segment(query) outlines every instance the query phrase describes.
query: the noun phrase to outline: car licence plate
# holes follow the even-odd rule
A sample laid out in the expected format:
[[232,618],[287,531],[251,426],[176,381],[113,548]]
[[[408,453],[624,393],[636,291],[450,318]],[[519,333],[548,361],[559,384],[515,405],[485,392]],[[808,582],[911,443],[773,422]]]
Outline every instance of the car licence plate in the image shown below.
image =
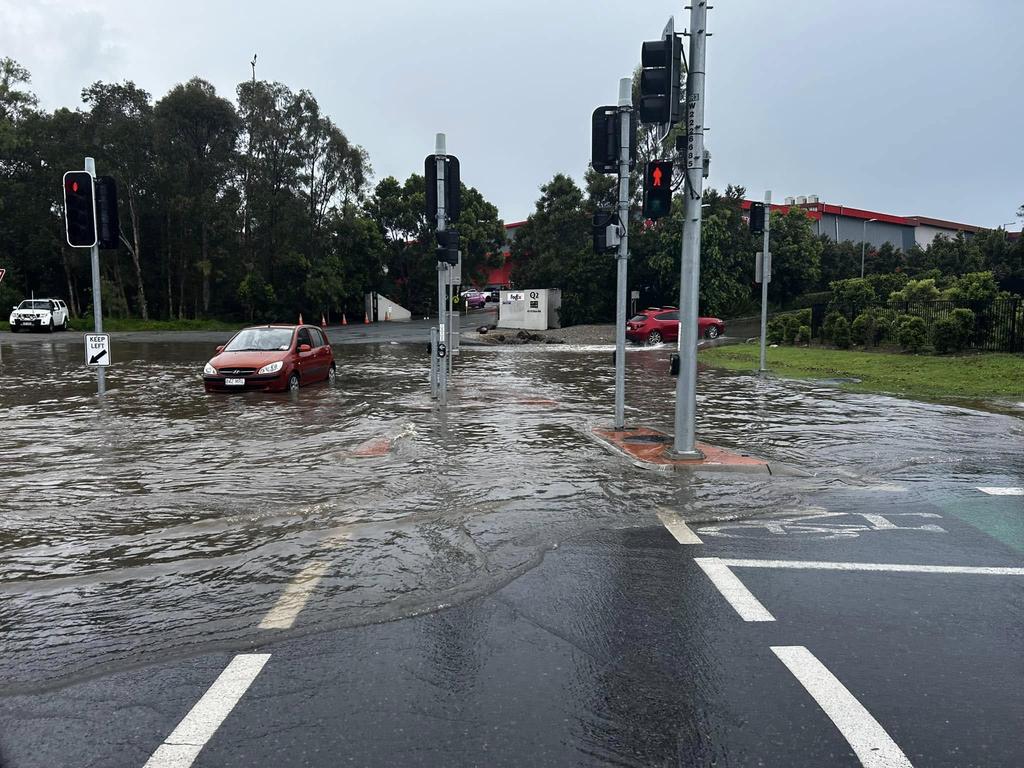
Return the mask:
[[226,378],[224,383],[228,386],[244,386],[245,382],[245,378]]

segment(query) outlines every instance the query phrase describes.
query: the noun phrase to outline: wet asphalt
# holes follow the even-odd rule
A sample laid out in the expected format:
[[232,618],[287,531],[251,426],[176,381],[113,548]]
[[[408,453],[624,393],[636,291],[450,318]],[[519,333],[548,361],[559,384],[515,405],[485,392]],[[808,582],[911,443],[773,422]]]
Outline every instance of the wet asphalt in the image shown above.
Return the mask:
[[[703,371],[700,435],[806,467],[806,479],[652,473],[625,464],[586,435],[609,403],[604,350],[477,350],[463,358],[449,415],[440,414],[423,393],[424,360],[410,345],[356,345],[339,353],[345,373],[337,388],[311,387],[290,398],[210,398],[192,390],[203,345],[168,347],[138,339],[126,344],[107,404],[98,410],[74,350],[7,348],[1,372],[33,370],[29,381],[0,388],[9,455],[0,487],[0,635],[4,640],[0,694],[0,767],[143,766],[169,744],[195,756],[148,766],[178,766],[1016,766],[1024,764],[1024,633],[1024,496],[989,496],[977,487],[1024,485],[1023,434],[1019,418]],[[656,424],[666,418],[665,350],[641,350],[630,355],[630,420]],[[801,649],[827,671],[826,693],[813,693],[782,660],[779,649]],[[217,682],[237,659],[269,657],[231,702]],[[263,626],[293,584],[311,585],[288,627]],[[394,448],[387,457],[355,462],[350,449],[384,433]],[[849,698],[828,711],[837,682]],[[741,585],[710,577],[717,563]],[[200,708],[199,726],[178,730]],[[301,580],[314,563],[319,581]]]
[[[804,646],[837,677],[893,739],[913,766],[1015,766],[1024,761],[1019,725],[1024,721],[1024,575],[997,575],[823,571],[749,567],[734,569],[749,590],[777,619],[772,622],[745,622],[701,570],[694,558],[1024,567],[1020,499],[987,497],[966,488],[961,499],[909,502],[897,491],[842,491],[820,495],[811,514],[770,515],[751,524],[692,524],[702,544],[679,544],[652,514],[643,514],[636,528],[591,532],[548,551],[540,565],[491,594],[404,620],[292,636],[279,641],[266,637],[252,651],[271,655],[264,669],[193,763],[198,766],[591,766],[854,766],[864,764],[818,705],[770,649],[775,646]],[[221,673],[235,652],[217,652],[98,677],[49,691],[0,699],[3,766],[141,766]],[[995,538],[979,529],[996,518],[1017,520]]]

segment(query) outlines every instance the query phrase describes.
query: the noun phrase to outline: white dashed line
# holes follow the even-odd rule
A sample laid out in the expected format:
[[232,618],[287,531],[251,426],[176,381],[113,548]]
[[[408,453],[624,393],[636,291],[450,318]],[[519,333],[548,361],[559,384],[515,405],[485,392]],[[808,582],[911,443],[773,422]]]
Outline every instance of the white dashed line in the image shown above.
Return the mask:
[[235,656],[206,692],[145,764],[144,768],[189,768],[205,745],[217,730],[259,673],[269,658],[271,654],[242,654]]
[[695,558],[695,561],[707,575],[722,595],[745,621],[775,621],[774,617],[753,595],[730,569],[726,562],[717,558]]
[[922,565],[908,564],[845,562],[768,560],[719,558],[705,558],[728,568],[745,567],[756,568],[798,569],[852,571],[943,574],[1012,576],[1024,576],[1024,568],[1018,567]]
[[277,602],[265,616],[259,625],[259,629],[287,629],[291,627],[326,571],[328,566],[326,562],[320,561],[314,561],[301,571],[291,583],[284,590]]
[[912,764],[884,729],[837,678],[804,646],[773,646],[772,650],[814,699],[847,741],[865,768],[912,768]]
[[977,490],[989,495],[1014,496],[1024,496],[1024,487],[978,487]]
[[698,544],[702,544],[702,540],[693,532],[679,516],[665,509],[659,509],[657,513],[658,518],[679,544],[689,545]]

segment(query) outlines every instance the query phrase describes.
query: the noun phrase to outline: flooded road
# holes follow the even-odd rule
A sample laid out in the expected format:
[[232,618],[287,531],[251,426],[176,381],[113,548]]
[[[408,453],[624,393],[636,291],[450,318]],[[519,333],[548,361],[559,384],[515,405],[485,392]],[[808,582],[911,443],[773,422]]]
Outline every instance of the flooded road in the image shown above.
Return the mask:
[[[0,660],[0,692],[39,690],[109,671],[211,649],[253,647],[265,638],[258,624],[285,586],[316,556],[333,563],[292,632],[301,634],[321,627],[373,623],[435,610],[498,588],[540,562],[546,551],[585,531],[650,525],[657,505],[670,505],[691,520],[715,520],[799,507],[807,495],[833,488],[903,488],[909,497],[938,495],[969,478],[1001,485],[1024,477],[1024,420],[1008,416],[708,370],[700,373],[698,435],[706,442],[745,450],[803,469],[809,477],[667,474],[638,470],[595,442],[590,427],[610,420],[613,384],[610,349],[555,346],[463,348],[447,413],[440,413],[429,397],[427,360],[421,345],[375,344],[335,347],[339,382],[280,395],[206,395],[200,369],[212,352],[210,344],[118,344],[105,400],[96,400],[94,376],[81,365],[81,346],[43,343],[4,347],[0,373],[0,433],[5,452],[0,480],[0,624],[5,652]],[[654,348],[628,354],[627,422],[671,428],[675,380],[667,375],[669,350]],[[365,447],[382,445],[390,449],[378,457]]]

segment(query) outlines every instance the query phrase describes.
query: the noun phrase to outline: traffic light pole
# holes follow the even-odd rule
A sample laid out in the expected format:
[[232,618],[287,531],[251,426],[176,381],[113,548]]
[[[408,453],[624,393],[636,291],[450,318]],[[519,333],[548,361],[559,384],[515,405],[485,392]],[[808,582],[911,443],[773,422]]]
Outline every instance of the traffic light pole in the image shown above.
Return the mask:
[[767,320],[768,288],[771,272],[771,259],[769,247],[771,190],[765,192],[763,247],[761,265],[761,287],[762,291],[761,306],[760,347],[759,372],[763,374],[767,371],[766,362],[766,332]]
[[[93,303],[94,325],[94,332],[98,334],[103,332],[102,321],[101,286],[99,259],[99,246],[97,242],[91,248],[91,268]],[[100,365],[97,369],[97,391],[100,396],[105,394],[105,368]],[[84,169],[95,179],[96,171],[94,158],[86,156]]]
[[[444,133],[437,133],[435,151],[437,167],[437,223],[436,228],[439,233],[446,230],[445,193],[445,176],[446,168],[444,158],[446,154],[446,138]],[[446,301],[446,287],[448,272],[448,263],[438,260],[438,302],[439,306],[438,319],[438,343],[443,344],[446,340],[445,325]],[[448,368],[445,360],[439,358],[437,389],[439,401],[442,406],[447,405],[447,390]],[[439,347],[434,350],[434,355],[440,355]]]
[[681,458],[701,459],[703,455],[696,446],[695,435],[698,317],[702,204],[706,25],[707,0],[693,0],[690,10],[690,49],[686,96],[687,146],[684,171],[684,216],[682,238],[680,300],[680,367],[677,381],[674,444],[674,454]]
[[630,145],[632,112],[632,78],[621,78],[619,88],[619,119],[620,130],[618,176],[619,185],[618,216],[621,234],[617,252],[616,331],[614,430],[624,429],[625,373],[625,339],[628,250],[629,186]]

